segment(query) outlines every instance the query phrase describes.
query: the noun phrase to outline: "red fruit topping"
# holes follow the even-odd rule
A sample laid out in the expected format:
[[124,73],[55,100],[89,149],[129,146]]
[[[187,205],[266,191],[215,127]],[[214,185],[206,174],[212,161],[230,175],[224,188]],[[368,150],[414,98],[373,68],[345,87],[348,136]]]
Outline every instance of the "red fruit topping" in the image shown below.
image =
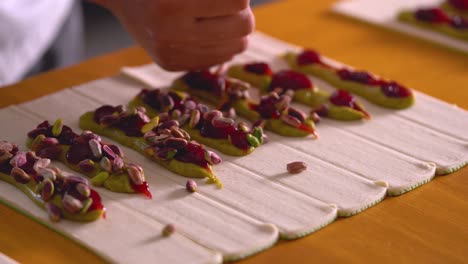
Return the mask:
[[95,191],[91,189],[91,192],[90,197],[93,201],[93,202],[88,210],[89,213],[89,211],[98,210],[105,210],[105,209],[101,201],[101,198],[99,194]]
[[300,90],[304,89],[313,90],[313,84],[309,78],[305,74],[298,72],[290,70],[283,70],[273,75],[272,81],[270,86],[270,90],[277,88],[281,88],[286,91],[290,89],[295,90]]
[[454,28],[461,29],[468,29],[468,19],[466,19],[460,16],[454,16],[453,18],[452,16],[451,24]]
[[137,193],[141,193],[148,197],[150,199],[152,199],[152,193],[150,192],[148,183],[146,181],[139,185],[135,185],[132,181],[130,181],[132,189]]
[[316,138],[318,138],[318,134],[317,133],[314,129],[314,128],[311,127],[304,124],[300,124],[298,128],[299,129],[307,132],[311,134]]
[[[78,136],[78,135],[74,133],[70,127],[64,125],[61,133],[57,138],[59,140],[60,144],[69,145],[73,143],[74,141]],[[52,137],[52,127],[50,127],[50,132]]]
[[422,21],[434,23],[446,23],[450,22],[450,18],[449,17],[444,11],[439,8],[429,8],[425,9],[420,9],[415,12],[415,18]]
[[29,138],[34,139],[39,135],[44,135],[47,137],[53,137],[58,139],[60,143],[60,144],[69,145],[73,143],[74,141],[78,136],[78,135],[74,133],[70,127],[64,125],[61,134],[57,137],[54,136],[52,132],[52,127],[49,123],[48,121],[44,121],[44,122],[38,125],[37,128],[29,132],[28,135]]
[[468,0],[448,0],[449,4],[450,4],[454,7],[458,9],[464,10],[468,10]]
[[229,135],[235,131],[236,129],[235,127],[231,125],[226,127],[215,127],[208,123],[209,122],[204,122],[204,123],[201,128],[200,132],[202,136],[207,137],[218,139],[227,139]]
[[105,116],[112,115],[115,111],[116,113],[116,108],[112,106],[108,105],[104,105],[95,110],[93,118],[96,123],[100,123],[101,118]]
[[313,111],[318,114],[318,115],[322,117],[326,117],[328,114],[329,108],[327,104],[323,104],[318,108]]
[[408,97],[412,95],[412,94],[411,90],[395,82],[390,82],[381,86],[381,90],[386,96],[390,97],[399,98]]
[[344,90],[338,90],[332,94],[329,99],[334,105],[338,106],[342,106],[354,108],[355,102],[355,101],[352,95],[348,92]]
[[317,64],[322,63],[321,59],[320,54],[312,50],[306,50],[299,54],[297,58],[297,63],[299,66],[304,65],[313,64]]
[[141,131],[142,127],[150,121],[149,117],[145,114],[141,112],[136,113],[138,114],[128,116],[123,118],[121,118],[120,122],[116,125],[119,129],[123,130],[127,136],[132,137],[140,137],[144,135]]
[[31,131],[27,134],[29,138],[34,139],[38,136],[42,134],[45,135],[46,135],[47,131],[47,128],[41,127],[39,127]]
[[267,75],[271,76],[272,75],[272,71],[269,65],[265,63],[251,63],[244,66],[244,70],[248,72],[260,75]]
[[184,152],[178,152],[176,156],[175,157],[176,160],[178,160],[182,162],[186,162],[193,163],[199,166],[206,168],[208,168],[209,164],[207,160],[206,159],[206,151],[202,145],[195,144],[190,142],[187,146]]
[[189,72],[182,77],[182,79],[190,88],[209,91],[214,93],[218,96],[222,95],[223,90],[225,85],[224,81],[222,77],[207,70],[203,71],[195,71]]
[[378,80],[368,72],[364,71],[354,71],[344,68],[339,70],[338,69],[337,73],[342,80],[345,80],[357,82],[368,85],[378,85],[382,84],[382,81]]
[[30,154],[27,154],[26,156],[27,160],[26,164],[22,165],[20,168],[25,171],[25,172],[29,174],[33,174],[33,178],[34,177],[36,181],[37,180],[35,176],[37,176],[37,174],[35,170],[34,169],[34,163],[39,159]]
[[97,161],[95,157],[93,155],[90,148],[88,143],[84,143],[78,143],[71,145],[70,149],[69,150],[66,154],[66,158],[69,163],[73,164],[77,164],[81,161],[87,159],[91,159]]
[[234,131],[230,136],[232,144],[238,148],[243,149],[247,149],[251,146],[250,145],[247,139],[247,133],[237,130],[239,131]]
[[256,111],[260,114],[262,118],[272,118],[276,119],[280,117],[282,115],[281,114],[275,106],[276,100],[273,98],[270,97],[266,98],[262,98],[262,99],[259,105],[250,104],[250,108],[255,111]]
[[143,89],[138,96],[145,103],[149,105],[156,110],[165,112],[170,111],[176,109],[183,111],[184,109],[182,102],[183,98],[182,98],[176,93],[172,91],[167,92],[157,89],[151,90],[147,89]]

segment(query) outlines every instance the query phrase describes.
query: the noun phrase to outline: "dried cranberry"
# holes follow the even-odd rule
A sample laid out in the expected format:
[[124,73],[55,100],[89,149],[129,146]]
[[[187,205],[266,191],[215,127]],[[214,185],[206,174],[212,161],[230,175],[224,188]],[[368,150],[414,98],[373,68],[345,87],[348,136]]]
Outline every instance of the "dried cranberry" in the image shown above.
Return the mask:
[[241,131],[237,130],[239,131],[235,131],[230,135],[232,144],[238,148],[243,149],[247,149],[251,146],[250,145],[247,139],[247,135],[245,132]]
[[466,19],[460,16],[454,16],[453,18],[452,16],[451,24],[454,28],[461,29],[468,29],[468,19]]
[[78,135],[74,133],[70,127],[64,125],[62,129],[62,131],[58,138],[60,144],[69,145],[71,145],[77,137],[79,137]]
[[174,159],[176,159],[183,162],[187,162],[196,164],[202,167],[208,167],[208,163],[206,160],[205,152],[206,152],[202,145],[195,144],[190,142],[184,152],[178,152]]
[[343,80],[345,80],[357,82],[368,85],[378,85],[382,82],[378,80],[368,72],[366,71],[354,71],[344,68],[337,71],[338,76]]
[[267,75],[271,76],[272,75],[272,71],[269,65],[265,63],[249,63],[251,64],[247,64],[244,66],[244,70],[248,72],[260,75]]
[[354,108],[355,102],[353,96],[348,92],[344,90],[338,90],[332,94],[329,99],[334,105],[338,106],[342,106]]
[[183,106],[184,100],[179,94],[173,91],[169,91],[168,94],[172,99],[174,102],[174,106],[176,109],[180,109],[182,111],[184,110]]
[[13,167],[7,162],[1,165],[0,166],[0,172],[5,174],[9,175]]
[[260,104],[258,105],[251,104],[250,107],[253,110],[257,112],[261,115],[262,118],[279,118],[281,114],[275,106],[276,101],[275,98],[271,97],[265,97],[267,98],[262,98]]
[[112,115],[115,111],[116,113],[116,108],[112,106],[108,105],[104,105],[95,110],[93,118],[96,123],[99,123],[100,119],[105,116],[110,115]]
[[120,129],[124,131],[127,136],[132,137],[139,137],[143,136],[143,133],[141,132],[141,128],[150,121],[147,115],[141,112],[138,112],[137,114],[129,116],[122,118],[118,124],[116,126]]
[[39,127],[31,131],[27,134],[29,138],[34,139],[38,136],[42,134],[45,135],[47,131],[47,128],[41,127]]
[[158,109],[160,108],[159,103],[159,99],[158,101],[159,95],[159,91],[158,89],[152,90],[146,89],[142,89],[142,90],[139,95],[139,96],[142,100],[145,103],[156,109]]
[[313,84],[309,78],[305,74],[298,72],[290,70],[283,70],[273,75],[272,81],[270,86],[270,90],[277,88],[283,88],[281,89],[286,90],[293,89],[291,90],[309,89],[313,89]]
[[18,153],[19,149],[18,145],[14,144],[13,145],[13,149],[9,152],[14,156]]
[[87,159],[95,159],[88,144],[86,143],[82,143],[84,144],[72,144],[69,150],[66,154],[66,158],[69,163],[73,164],[77,164],[81,161]]
[[468,0],[448,0],[449,4],[450,4],[454,7],[461,10],[468,10]]
[[211,138],[222,139],[227,139],[229,135],[235,131],[237,129],[232,125],[225,127],[220,128],[222,127],[217,128],[206,122],[205,121],[201,128],[200,132],[202,136]]
[[320,54],[312,50],[306,50],[299,54],[297,58],[297,63],[298,65],[317,64],[322,62],[321,59]]
[[425,9],[418,9],[414,14],[416,19],[427,22],[436,23],[445,23],[450,22],[450,18],[449,17],[442,9],[438,8],[429,8]]
[[34,169],[34,164],[36,163],[37,159],[32,155],[27,155],[27,160],[26,164],[22,165],[20,168],[26,172],[26,173],[31,174],[36,174],[35,170]]
[[411,96],[412,94],[411,90],[395,82],[390,82],[381,86],[381,90],[385,95],[389,97],[400,98]]
[[37,128],[33,130],[28,133],[28,137],[32,139],[36,138],[39,135],[44,135],[47,137],[54,137],[58,139],[61,144],[70,145],[75,139],[75,138],[79,136],[73,132],[71,128],[67,126],[63,126],[61,134],[57,137],[54,136],[52,132],[52,126],[46,121],[40,124],[39,124]]
[[326,117],[328,114],[329,108],[327,104],[323,104],[318,108],[313,111],[316,113],[321,117]]
[[219,75],[212,73],[208,70],[203,71],[195,71],[189,72],[182,77],[182,79],[190,88],[209,91],[214,93],[219,96],[223,93],[224,85],[224,80]]
[[37,128],[46,128],[50,127],[50,123],[46,120],[44,121],[37,126]]

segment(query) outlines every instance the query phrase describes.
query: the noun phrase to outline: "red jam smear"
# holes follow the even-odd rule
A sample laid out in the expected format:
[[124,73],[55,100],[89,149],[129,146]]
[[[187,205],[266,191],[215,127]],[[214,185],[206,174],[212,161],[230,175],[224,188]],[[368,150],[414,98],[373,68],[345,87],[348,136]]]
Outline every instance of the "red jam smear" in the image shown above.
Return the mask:
[[337,71],[338,76],[343,80],[358,82],[364,84],[374,86],[381,85],[385,82],[374,77],[373,75],[366,71],[355,71],[348,69],[343,68],[338,70]]
[[423,8],[416,10],[414,13],[415,18],[418,20],[426,22],[434,23],[438,24],[439,23],[446,23],[450,22],[450,18],[442,9],[438,8]]
[[426,8],[424,9],[419,9],[414,12],[414,16],[417,20],[430,23],[437,24],[446,24],[456,29],[464,30],[468,28],[468,19],[464,18],[461,16],[451,16],[443,10],[439,8]]
[[93,202],[88,210],[88,211],[99,210],[105,210],[103,204],[102,205],[102,200],[100,196],[97,192],[92,189],[91,190],[90,198],[92,198]]
[[272,81],[270,85],[270,90],[277,88],[281,88],[286,91],[287,90],[313,90],[314,86],[311,80],[304,74],[296,71],[290,70],[283,70],[273,75]]
[[361,112],[365,114],[367,116],[365,117],[370,117],[368,113],[361,108],[355,101],[355,98],[348,92],[344,90],[338,90],[332,94],[329,99],[331,103],[337,106],[340,106],[349,107],[353,109]]
[[314,128],[311,127],[304,124],[302,124],[297,128],[300,130],[307,132],[311,134],[315,137],[318,138],[318,134],[317,133],[314,129]]
[[[380,87],[381,91],[388,97],[395,98],[402,98],[411,96],[412,94],[411,90],[405,87],[404,86],[393,81],[387,81],[377,78],[368,72],[364,71],[355,71],[348,69],[344,68],[336,71],[341,80],[357,82],[366,85]],[[343,95],[343,98],[346,98],[346,95]],[[337,102],[340,100],[338,97]]]
[[142,185],[137,185],[132,182],[131,181],[131,186],[133,190],[137,193],[139,193],[144,194],[147,198],[152,199],[152,193],[150,192],[148,183],[146,181],[141,184]]
[[103,211],[102,215],[103,219],[106,219],[106,209],[102,203],[102,200],[100,196],[97,192],[92,189],[91,190],[90,198],[94,199],[93,200],[93,202],[88,210],[88,212],[92,211],[99,210]]
[[453,7],[460,10],[464,11],[468,11],[468,0],[448,0],[448,3]]
[[309,50],[305,50],[300,53],[297,58],[297,64],[300,66],[314,64],[321,64],[323,63],[321,59],[321,57],[319,53],[313,50],[307,49]]
[[220,96],[223,94],[223,90],[225,85],[225,80],[220,76],[207,70],[202,71],[193,71],[189,72],[182,76],[182,80],[192,89],[204,90],[210,92],[214,93],[215,95]]
[[266,75],[271,76],[273,73],[270,67],[267,63],[258,62],[256,63],[252,63],[244,65],[244,69],[245,71],[259,75]]
[[411,96],[412,94],[411,90],[395,82],[390,82],[381,86],[381,90],[387,97],[398,98],[402,98]]

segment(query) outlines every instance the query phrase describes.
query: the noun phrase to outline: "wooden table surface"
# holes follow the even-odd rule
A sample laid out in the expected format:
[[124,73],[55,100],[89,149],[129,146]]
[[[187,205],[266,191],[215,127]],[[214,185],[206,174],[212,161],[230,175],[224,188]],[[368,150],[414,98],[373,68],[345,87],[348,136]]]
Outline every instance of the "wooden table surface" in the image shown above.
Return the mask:
[[[431,182],[404,195],[390,198],[356,216],[339,220],[325,228],[305,238],[290,242],[282,242],[272,248],[246,260],[241,263],[327,263],[331,262],[374,263],[459,263],[468,262],[468,180],[468,167],[448,176],[438,177]],[[308,47],[312,47],[331,57],[360,68],[369,69],[380,75],[397,80],[426,93],[468,109],[468,56],[409,37],[384,30],[334,14],[329,11],[334,0],[286,0],[256,8],[257,29],[289,42]],[[103,263],[97,256],[57,234],[0,204],[0,251],[23,263]],[[26,101],[68,87],[95,79],[118,74],[120,66],[139,65],[150,61],[141,49],[135,47],[99,57],[70,68],[47,73],[0,90],[0,107]]]

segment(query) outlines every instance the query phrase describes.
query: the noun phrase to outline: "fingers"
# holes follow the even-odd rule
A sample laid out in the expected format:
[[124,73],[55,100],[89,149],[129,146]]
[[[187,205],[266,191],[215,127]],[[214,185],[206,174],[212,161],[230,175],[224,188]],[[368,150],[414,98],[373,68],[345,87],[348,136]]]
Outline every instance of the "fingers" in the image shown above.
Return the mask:
[[247,37],[239,39],[223,42],[222,45],[216,44],[203,44],[192,46],[178,46],[159,50],[157,60],[158,64],[164,69],[173,71],[182,70],[199,70],[208,68],[215,65],[223,63],[229,60],[234,56],[247,48]]
[[238,13],[234,15],[201,19],[197,19],[194,23],[193,34],[200,36],[200,39],[223,39],[221,40],[238,38],[249,35],[254,29],[254,24],[255,24],[251,9],[247,8]]
[[[219,17],[188,20],[187,18],[179,20],[175,25],[172,19],[157,22],[161,26],[157,34],[157,41],[163,42],[174,45],[177,44],[190,42],[195,44],[200,43],[214,43],[222,41],[240,38],[248,35],[253,32],[255,25],[254,17],[250,8],[248,8],[234,15]],[[172,26],[167,25],[172,24]]]
[[185,0],[181,1],[169,0],[159,0],[155,8],[162,11],[166,14],[170,14],[176,16],[184,17],[189,16],[199,18],[204,18],[224,16],[232,15],[245,9],[249,6],[249,0]]
[[229,60],[237,54],[245,50],[247,43],[247,37],[254,29],[255,24],[253,15],[249,5],[249,0],[113,0],[109,0],[109,8],[120,20],[127,29],[144,49],[152,56],[154,60],[164,68],[170,70],[190,70],[203,69]]

